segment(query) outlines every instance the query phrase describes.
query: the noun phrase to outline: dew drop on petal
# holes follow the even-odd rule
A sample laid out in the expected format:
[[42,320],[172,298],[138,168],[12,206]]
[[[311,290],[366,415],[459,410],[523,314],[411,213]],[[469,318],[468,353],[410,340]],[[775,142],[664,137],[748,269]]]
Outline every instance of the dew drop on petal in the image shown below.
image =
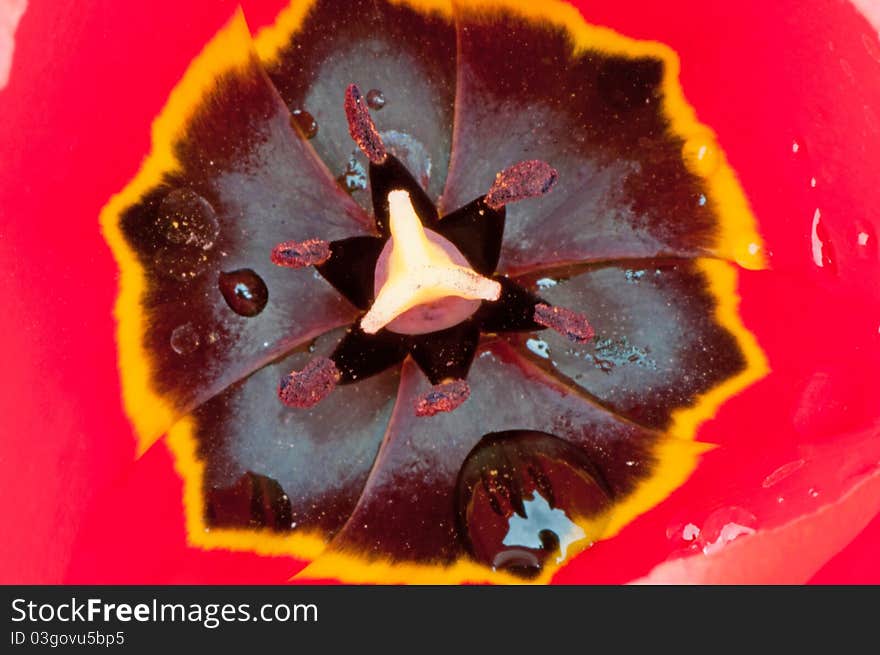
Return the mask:
[[290,500],[278,482],[272,478],[249,471],[242,475],[234,484],[227,487],[210,486],[206,491],[206,520],[211,526],[241,528],[259,528],[282,532],[294,527]]
[[371,89],[366,96],[366,100],[369,107],[374,110],[380,110],[386,105],[386,100],[383,92],[378,89]]
[[711,175],[718,169],[721,159],[717,144],[713,136],[707,132],[699,132],[686,140],[682,149],[682,153],[685,163],[692,172],[703,177],[707,177]]
[[564,441],[548,433],[520,430],[486,434],[468,456],[459,474],[456,496],[459,524],[473,556],[482,563],[525,577],[535,577],[547,563],[560,564],[577,551],[590,545],[601,536],[609,518],[610,494],[586,454]]
[[827,233],[825,226],[822,222],[822,213],[820,208],[816,208],[813,215],[811,226],[811,254],[813,262],[817,267],[825,269],[831,273],[836,272],[836,257],[834,252],[834,248]]
[[353,152],[349,158],[345,169],[340,176],[337,177],[337,183],[345,189],[349,193],[366,189],[368,180],[367,172],[365,167],[360,160],[361,157],[358,152]]
[[698,540],[704,554],[711,555],[721,550],[729,543],[741,536],[754,534],[758,519],[749,511],[739,507],[725,507],[714,512],[707,518],[702,527]]
[[312,139],[318,134],[318,124],[314,117],[307,111],[300,109],[294,109],[291,113],[291,124],[301,135],[307,139]]
[[681,538],[686,541],[692,541],[698,537],[699,537],[701,531],[696,525],[692,523],[687,523],[682,529],[681,534]]
[[207,250],[213,247],[220,230],[220,226],[214,209],[205,198],[188,188],[181,188],[170,191],[163,199],[159,207],[156,222],[161,234],[170,244],[191,246]]
[[268,299],[268,290],[264,281],[253,269],[240,269],[232,272],[220,272],[218,284],[221,292],[228,306],[239,315],[247,317],[253,317],[260,313],[266,306]]
[[192,324],[188,322],[177,327],[171,332],[170,343],[171,347],[178,355],[188,355],[196,351],[200,344],[200,338],[198,332]]
[[762,487],[766,489],[774,486],[804,466],[805,462],[803,458],[784,464],[765,477],[762,483]]
[[866,222],[856,221],[856,239],[858,255],[864,259],[870,259],[874,260],[878,258],[878,242],[874,227]]
[[550,351],[549,344],[545,341],[541,339],[529,338],[526,342],[526,347],[533,353],[545,359],[549,359],[550,355]]

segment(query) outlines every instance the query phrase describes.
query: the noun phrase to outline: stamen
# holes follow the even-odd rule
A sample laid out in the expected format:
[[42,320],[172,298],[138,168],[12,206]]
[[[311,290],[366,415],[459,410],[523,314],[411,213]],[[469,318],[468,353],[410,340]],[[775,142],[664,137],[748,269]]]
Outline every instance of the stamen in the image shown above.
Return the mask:
[[332,360],[324,357],[319,357],[309,362],[299,373],[295,371],[284,377],[279,383],[278,394],[282,402],[289,407],[300,408],[308,408],[317,404],[332,392],[340,378],[341,374]]
[[415,414],[419,417],[430,417],[442,412],[450,412],[456,409],[466,401],[470,394],[470,388],[465,380],[450,380],[434,386],[427,392],[418,397],[415,407]]
[[588,343],[595,335],[595,331],[583,315],[568,309],[560,307],[554,307],[544,304],[536,304],[534,311],[534,320],[539,324],[549,328],[577,343]]
[[368,159],[375,164],[381,164],[387,159],[387,153],[380,135],[371,117],[365,100],[355,84],[351,84],[346,90],[344,106],[351,136]]
[[390,227],[392,238],[392,250],[390,255],[387,280],[379,291],[371,308],[361,320],[361,327],[367,334],[373,334],[409,309],[448,297],[456,297],[474,300],[498,300],[502,288],[498,282],[482,276],[469,268],[456,264],[444,250],[429,240],[406,191],[396,190],[389,193]]
[[558,172],[548,164],[539,160],[531,160],[517,163],[497,174],[494,183],[485,197],[486,204],[493,209],[499,209],[503,206],[514,202],[542,195],[550,191],[558,179]]
[[330,243],[319,239],[312,239],[303,242],[291,241],[283,242],[274,247],[271,256],[271,260],[274,264],[294,269],[320,265],[326,262],[331,256]]

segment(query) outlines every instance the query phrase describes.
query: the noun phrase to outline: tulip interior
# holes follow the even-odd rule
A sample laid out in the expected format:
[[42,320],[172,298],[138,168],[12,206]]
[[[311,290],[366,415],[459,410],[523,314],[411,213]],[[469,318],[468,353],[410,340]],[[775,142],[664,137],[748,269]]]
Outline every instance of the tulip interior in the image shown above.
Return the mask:
[[[615,534],[686,480],[706,446],[693,441],[697,427],[727,399],[767,373],[764,355],[737,315],[736,269],[763,266],[762,240],[738,182],[708,127],[697,122],[678,85],[676,56],[662,45],[628,39],[563,12],[544,16],[515,3],[443,10],[414,3],[345,3],[323,0],[303,9],[296,3],[254,40],[238,13],[194,61],[154,124],[153,151],[136,177],[103,211],[103,227],[123,272],[118,306],[120,359],[126,405],[144,449],[166,431],[184,477],[188,538],[203,546],[288,554],[314,561],[309,572],[354,581],[544,581],[573,554]],[[348,11],[365,18],[333,29]]]

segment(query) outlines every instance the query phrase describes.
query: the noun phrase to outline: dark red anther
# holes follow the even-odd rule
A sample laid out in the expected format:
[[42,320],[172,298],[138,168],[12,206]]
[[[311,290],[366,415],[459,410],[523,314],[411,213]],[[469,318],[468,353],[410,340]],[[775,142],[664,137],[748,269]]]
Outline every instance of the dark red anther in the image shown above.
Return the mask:
[[271,259],[274,264],[281,266],[293,268],[301,268],[320,265],[327,261],[331,257],[330,245],[327,241],[312,239],[303,242],[289,241],[278,244],[271,253]]
[[355,84],[351,84],[346,91],[344,105],[351,137],[370,161],[375,164],[381,164],[387,159],[387,153],[380,135],[370,115],[366,101]]
[[341,376],[340,372],[333,361],[324,357],[319,357],[309,362],[300,372],[293,372],[281,379],[278,389],[278,396],[285,405],[296,408],[308,408],[314,406],[329,395],[335,387]]
[[545,194],[551,190],[558,178],[558,172],[548,164],[540,160],[531,160],[518,163],[498,173],[492,186],[485,197],[485,201],[488,206],[496,210],[510,203]]
[[450,380],[434,386],[427,392],[418,398],[415,407],[416,416],[423,417],[430,417],[442,412],[451,412],[457,408],[466,401],[470,394],[470,388],[465,380]]
[[568,309],[560,307],[554,307],[544,304],[536,304],[534,311],[534,320],[539,324],[549,328],[577,343],[586,343],[595,336],[595,331],[583,315]]

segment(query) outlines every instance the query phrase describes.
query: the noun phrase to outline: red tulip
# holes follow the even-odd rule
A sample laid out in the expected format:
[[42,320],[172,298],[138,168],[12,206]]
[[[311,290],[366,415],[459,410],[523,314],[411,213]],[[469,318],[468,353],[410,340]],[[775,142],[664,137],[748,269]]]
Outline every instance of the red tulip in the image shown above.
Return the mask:
[[[880,42],[858,9],[837,1],[750,3],[727,9],[681,0],[671,3],[614,3],[529,10],[514,1],[497,4],[513,19],[457,7],[458,38],[442,1],[415,12],[402,6],[344,20],[317,11],[285,51],[301,12],[288,10],[268,30],[283,2],[251,2],[243,6],[257,49],[231,3],[154,3],[148,8],[31,4],[18,27],[8,87],[0,92],[0,205],[3,215],[0,261],[13,302],[2,353],[10,379],[0,405],[4,421],[5,522],[13,528],[2,579],[33,582],[282,582],[315,559],[299,578],[356,581],[513,581],[513,574],[488,569],[499,534],[487,504],[506,498],[505,521],[523,500],[565,510],[594,545],[541,574],[558,582],[805,582],[880,510],[878,414],[872,383],[880,358],[876,191],[871,174],[880,139]],[[430,419],[412,410],[434,381],[417,337],[403,339],[414,358],[368,380],[347,380],[347,363],[380,346],[359,341],[350,360],[333,350],[339,334],[316,341],[314,357],[301,346],[331,328],[360,320],[322,259],[315,272],[272,267],[268,255],[277,242],[343,238],[374,234],[368,191],[342,192],[322,167],[344,175],[351,150],[342,102],[345,85],[376,81],[372,113],[383,138],[446,214],[488,191],[495,173],[520,160],[544,159],[560,173],[553,193],[508,207],[500,260],[481,275],[501,274],[558,309],[525,317],[593,342],[581,346],[551,332],[508,334],[477,312],[473,328],[500,335],[461,363],[470,393]],[[312,409],[284,407],[274,394],[280,377],[321,354],[332,358],[343,384]],[[545,469],[520,498],[484,475],[519,462]],[[595,50],[572,61],[564,36],[535,22],[538,11]],[[279,441],[284,421],[305,438]],[[389,136],[400,125],[409,125],[418,139]],[[470,452],[482,433],[508,431]],[[590,217],[584,229],[571,218],[575,208]],[[373,464],[396,397],[391,427]],[[201,215],[195,227],[176,219]]]

